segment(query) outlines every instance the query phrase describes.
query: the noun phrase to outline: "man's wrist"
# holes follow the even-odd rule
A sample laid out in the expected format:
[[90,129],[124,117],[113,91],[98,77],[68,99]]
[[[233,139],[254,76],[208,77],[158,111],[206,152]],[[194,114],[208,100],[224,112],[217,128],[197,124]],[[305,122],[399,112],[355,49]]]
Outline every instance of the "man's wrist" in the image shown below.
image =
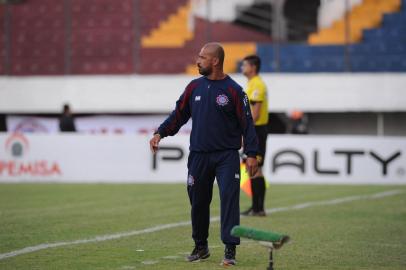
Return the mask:
[[153,135],[155,136],[159,136],[160,140],[162,137],[158,131],[156,131],[156,133],[155,131]]

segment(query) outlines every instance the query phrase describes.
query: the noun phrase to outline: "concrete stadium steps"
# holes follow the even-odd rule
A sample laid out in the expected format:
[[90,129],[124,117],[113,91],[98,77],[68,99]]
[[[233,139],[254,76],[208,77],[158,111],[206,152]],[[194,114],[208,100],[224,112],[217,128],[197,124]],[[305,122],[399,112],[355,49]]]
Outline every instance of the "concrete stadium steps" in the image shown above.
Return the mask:
[[191,0],[167,0],[163,1],[147,0],[139,0],[139,10],[135,11],[139,15],[138,19],[140,23],[141,34],[143,37],[149,35],[154,29],[158,28],[161,22],[166,19],[172,14],[176,13],[180,7],[185,6]]
[[150,47],[155,47],[178,48],[184,46],[185,43],[193,38],[193,33],[190,28],[189,23],[190,14],[191,6],[190,1],[177,10],[177,12],[171,15],[165,20],[160,23],[159,27],[151,31],[150,35],[142,37],[141,43],[142,47],[146,48]]
[[238,10],[237,15],[233,22],[234,24],[248,28],[252,30],[260,32],[268,35],[272,35],[272,12],[273,8],[271,3],[261,2],[255,2],[240,6],[236,9]]
[[[364,0],[362,4],[354,7],[348,14],[350,23],[349,36],[349,42],[352,43],[360,42],[362,39],[362,34],[363,30],[380,26],[382,22],[383,14],[399,11],[401,7],[401,0],[387,0],[383,1],[379,0]],[[312,45],[335,44],[344,44],[347,42],[346,31],[346,22],[345,17],[338,21],[334,22],[332,26],[328,28],[320,30],[316,33],[311,34],[308,39],[308,43]]]

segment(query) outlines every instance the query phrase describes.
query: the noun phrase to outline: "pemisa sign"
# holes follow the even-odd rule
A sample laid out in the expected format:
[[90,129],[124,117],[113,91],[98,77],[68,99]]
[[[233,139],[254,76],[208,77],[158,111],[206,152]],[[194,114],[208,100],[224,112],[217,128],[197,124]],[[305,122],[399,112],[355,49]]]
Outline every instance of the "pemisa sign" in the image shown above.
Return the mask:
[[58,176],[62,175],[61,169],[58,162],[49,160],[45,158],[43,159],[31,158],[29,154],[30,146],[30,142],[27,137],[20,133],[11,133],[6,139],[4,145],[5,155],[0,157],[0,176],[17,177],[42,177],[44,178]]

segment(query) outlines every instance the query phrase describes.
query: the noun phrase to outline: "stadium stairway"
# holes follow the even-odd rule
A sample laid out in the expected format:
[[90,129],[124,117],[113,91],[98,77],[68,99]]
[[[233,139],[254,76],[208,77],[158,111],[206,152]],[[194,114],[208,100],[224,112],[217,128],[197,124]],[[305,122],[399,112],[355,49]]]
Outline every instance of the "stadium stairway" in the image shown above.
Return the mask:
[[138,10],[139,17],[138,17],[140,25],[139,26],[143,38],[151,34],[153,30],[158,28],[162,22],[166,20],[171,16],[173,16],[181,7],[186,5],[190,0],[167,0],[163,1],[139,0],[139,12]]
[[[307,0],[305,1],[289,0],[284,1],[283,13],[286,24],[286,36],[282,38],[290,42],[302,42],[307,40],[309,34],[317,30],[317,15],[320,4],[320,0]],[[272,35],[272,29],[275,25],[274,12],[273,4],[268,1],[253,1],[253,3],[245,6],[237,7],[238,14],[233,23],[268,35]]]
[[271,3],[261,2],[255,2],[250,5],[239,7],[237,7],[238,12],[236,18],[233,23],[265,34],[270,35],[272,34],[272,7]]
[[142,47],[146,48],[151,47],[171,48],[172,47],[176,48],[183,47],[185,43],[193,38],[193,33],[190,29],[189,22],[189,17],[191,6],[191,2],[186,2],[184,5],[180,6],[176,13],[172,14],[165,20],[161,22],[158,28],[154,29],[149,35],[142,38],[141,43]]

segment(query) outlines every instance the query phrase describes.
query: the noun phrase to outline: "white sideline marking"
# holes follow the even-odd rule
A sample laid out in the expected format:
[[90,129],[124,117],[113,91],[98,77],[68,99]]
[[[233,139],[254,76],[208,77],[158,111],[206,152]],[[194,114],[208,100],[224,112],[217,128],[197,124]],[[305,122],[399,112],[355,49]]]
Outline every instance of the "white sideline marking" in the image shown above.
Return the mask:
[[137,268],[134,266],[124,266],[119,269],[128,270],[132,270]]
[[147,261],[142,261],[142,264],[147,265],[152,265],[157,263],[160,261],[154,260],[151,260]]
[[175,255],[171,255],[169,256],[165,256],[161,258],[164,259],[175,260],[181,258],[180,256]]
[[[93,238],[70,241],[51,243],[46,243],[24,248],[22,249],[0,254],[0,260],[25,254],[35,252],[40,250],[65,246],[71,245],[75,245],[105,241],[118,239],[138,235],[160,231],[173,228],[191,225],[191,221],[185,221],[181,222],[160,225],[144,229],[107,235],[97,236]],[[360,195],[340,198],[324,201],[309,202],[286,207],[273,208],[266,211],[268,214],[287,211],[296,210],[317,206],[333,205],[365,199],[377,199],[385,197],[392,196],[402,193],[402,190],[392,190],[369,195]],[[221,217],[214,217],[210,219],[213,222],[219,221]],[[244,219],[244,216],[240,217]]]
[[400,190],[390,190],[392,191],[387,191],[369,195],[359,195],[353,196],[334,199],[326,201],[310,202],[295,205],[291,206],[285,207],[274,208],[266,210],[266,213],[270,214],[272,213],[288,211],[293,210],[298,210],[314,206],[318,206],[333,205],[349,202],[366,199],[377,199],[390,196],[396,195],[402,193],[402,191]]

